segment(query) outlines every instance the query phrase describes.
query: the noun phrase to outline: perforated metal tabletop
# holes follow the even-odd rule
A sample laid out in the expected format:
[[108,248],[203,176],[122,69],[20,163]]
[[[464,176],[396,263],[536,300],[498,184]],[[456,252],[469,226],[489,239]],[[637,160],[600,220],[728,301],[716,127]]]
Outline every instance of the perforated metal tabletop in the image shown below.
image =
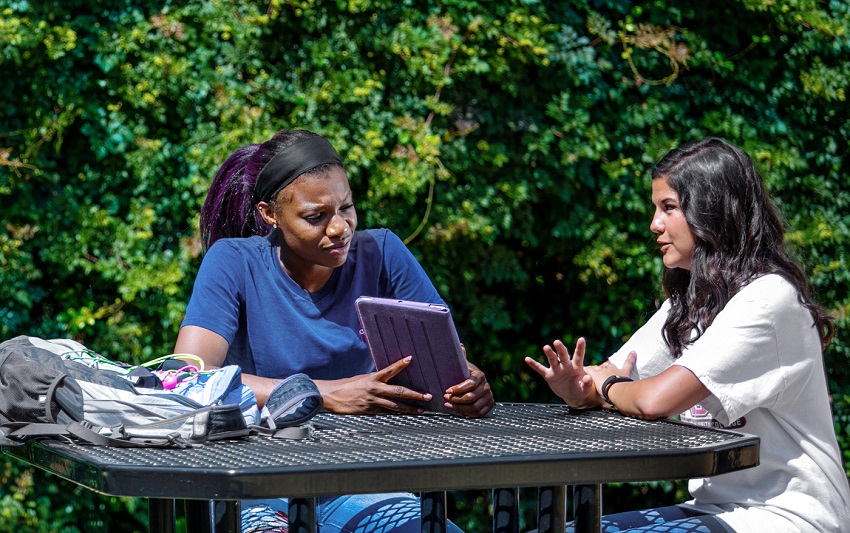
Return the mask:
[[231,500],[278,497],[308,497],[398,491],[421,492],[506,487],[524,487],[683,479],[716,475],[758,465],[758,437],[735,432],[697,427],[670,421],[643,421],[608,411],[573,411],[562,405],[522,404],[500,404],[484,419],[468,419],[445,415],[406,416],[402,415],[345,416],[322,413],[313,420],[314,439],[288,440],[256,436],[245,440],[222,441],[191,449],[118,449],[45,441],[3,451],[94,490],[111,495],[175,499]]

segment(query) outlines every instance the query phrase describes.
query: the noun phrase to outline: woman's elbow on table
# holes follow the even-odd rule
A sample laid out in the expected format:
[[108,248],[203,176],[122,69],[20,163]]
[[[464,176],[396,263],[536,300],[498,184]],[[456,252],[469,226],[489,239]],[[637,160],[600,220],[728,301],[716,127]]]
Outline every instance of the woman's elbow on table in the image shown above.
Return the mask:
[[619,409],[626,414],[639,418],[649,420],[653,420],[673,416],[682,411],[673,412],[676,410],[671,409],[668,402],[664,402],[655,395],[647,395],[649,396],[636,398],[628,407],[620,407]]
[[623,383],[612,386],[608,395],[620,411],[631,416],[649,420],[669,417],[678,415],[706,398],[711,393],[690,370],[679,366],[674,366],[655,376],[630,383]]

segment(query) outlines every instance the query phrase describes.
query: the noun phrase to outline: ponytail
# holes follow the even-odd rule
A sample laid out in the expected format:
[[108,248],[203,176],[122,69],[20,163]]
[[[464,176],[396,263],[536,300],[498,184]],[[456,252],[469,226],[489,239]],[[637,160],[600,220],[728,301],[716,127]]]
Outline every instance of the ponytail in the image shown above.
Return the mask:
[[231,154],[216,174],[200,213],[200,231],[204,250],[209,249],[215,241],[221,238],[240,237],[249,237],[255,235],[266,235],[271,228],[264,221],[256,209],[253,196],[254,185],[262,165],[257,165],[255,156],[260,148],[260,144],[252,144],[240,148]]

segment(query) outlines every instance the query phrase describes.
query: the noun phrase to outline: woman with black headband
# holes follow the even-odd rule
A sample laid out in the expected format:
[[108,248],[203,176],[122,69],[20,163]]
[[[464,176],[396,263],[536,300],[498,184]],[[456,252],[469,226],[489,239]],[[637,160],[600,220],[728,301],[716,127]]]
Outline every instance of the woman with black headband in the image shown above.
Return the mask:
[[[378,372],[360,335],[354,300],[363,295],[437,303],[445,303],[422,268],[397,236],[385,228],[356,231],[357,217],[347,177],[337,153],[325,138],[304,130],[282,130],[266,142],[242,147],[231,155],[216,175],[201,213],[201,233],[206,250],[174,351],[200,355],[208,369],[233,364],[242,367],[244,383],[252,388],[261,407],[282,378],[303,372],[312,378],[321,392],[325,409],[336,413],[359,414],[385,412],[418,413],[422,411],[404,400],[429,400],[422,393],[386,383],[409,363],[403,360]],[[418,499],[407,493],[321,499],[317,513],[321,531],[352,531],[365,519],[384,519],[396,527],[385,532],[419,531]],[[470,363],[470,378],[448,389],[444,403],[469,418],[485,416],[493,406],[493,396],[483,373]],[[243,502],[243,531],[285,531],[285,503]]]

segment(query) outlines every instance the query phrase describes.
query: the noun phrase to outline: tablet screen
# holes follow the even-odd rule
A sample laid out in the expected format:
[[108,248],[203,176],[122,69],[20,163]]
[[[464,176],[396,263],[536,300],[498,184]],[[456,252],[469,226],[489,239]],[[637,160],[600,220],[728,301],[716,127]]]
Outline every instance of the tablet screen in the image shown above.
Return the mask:
[[449,309],[443,305],[373,297],[362,297],[355,301],[364,336],[377,369],[381,369],[409,355],[413,356],[411,364],[389,382],[417,391],[431,393],[433,399],[429,402],[411,402],[429,411],[460,414],[444,407],[444,394],[447,388],[460,383],[469,377],[469,371]]

